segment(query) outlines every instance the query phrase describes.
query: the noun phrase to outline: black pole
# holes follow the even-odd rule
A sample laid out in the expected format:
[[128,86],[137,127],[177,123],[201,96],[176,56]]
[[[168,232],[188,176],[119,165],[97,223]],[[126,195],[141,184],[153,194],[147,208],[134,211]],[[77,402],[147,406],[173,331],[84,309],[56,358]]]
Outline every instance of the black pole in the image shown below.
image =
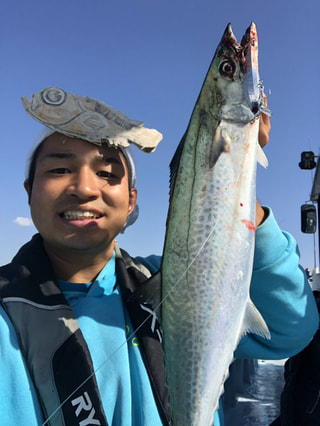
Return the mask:
[[318,218],[318,224],[317,228],[318,236],[318,247],[319,259],[319,263],[318,263],[320,266],[320,234],[319,230],[320,222],[320,197],[319,195],[317,202]]
[[311,201],[316,202],[317,202],[318,218],[317,230],[318,234],[318,238],[319,246],[318,244],[319,258],[319,266],[320,264],[320,234],[319,230],[320,222],[319,223],[320,217],[320,159],[319,157],[316,165],[316,169],[311,192]]

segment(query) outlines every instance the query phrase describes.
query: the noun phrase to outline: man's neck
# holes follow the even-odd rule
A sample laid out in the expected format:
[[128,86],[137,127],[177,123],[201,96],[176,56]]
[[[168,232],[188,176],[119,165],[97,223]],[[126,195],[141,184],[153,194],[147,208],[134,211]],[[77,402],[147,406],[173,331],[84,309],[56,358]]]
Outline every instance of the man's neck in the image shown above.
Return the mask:
[[85,253],[81,251],[73,251],[66,253],[61,253],[46,247],[46,250],[56,276],[60,280],[75,283],[86,283],[94,281],[104,267],[112,257],[114,249],[114,241],[111,246],[103,252],[97,254],[91,253]]

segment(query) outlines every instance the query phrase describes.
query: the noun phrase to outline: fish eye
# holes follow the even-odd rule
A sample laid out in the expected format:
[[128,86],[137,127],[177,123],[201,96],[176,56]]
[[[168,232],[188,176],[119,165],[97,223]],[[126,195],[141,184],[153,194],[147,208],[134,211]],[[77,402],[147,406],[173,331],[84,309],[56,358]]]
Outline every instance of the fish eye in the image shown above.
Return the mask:
[[225,60],[220,64],[219,71],[221,75],[232,78],[234,73],[236,69],[236,67],[235,63],[231,60]]

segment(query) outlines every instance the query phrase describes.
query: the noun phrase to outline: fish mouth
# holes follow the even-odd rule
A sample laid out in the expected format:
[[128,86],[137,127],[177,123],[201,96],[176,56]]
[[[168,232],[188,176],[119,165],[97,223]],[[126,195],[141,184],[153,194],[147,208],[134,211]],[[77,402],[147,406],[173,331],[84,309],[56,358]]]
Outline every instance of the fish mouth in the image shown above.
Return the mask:
[[[222,107],[218,114],[218,118],[233,122],[232,121],[253,122],[260,118],[261,113],[271,115],[271,112],[265,104],[264,88],[259,76],[258,61],[258,38],[256,26],[253,21],[246,30],[239,43],[234,35],[230,22],[227,26],[216,54],[220,57],[220,62],[218,71],[220,76],[236,84],[234,86],[230,85],[230,90],[225,93],[231,94],[229,102],[221,102]],[[232,87],[237,88],[238,92]],[[238,97],[234,95],[237,93]]]
[[257,48],[258,46],[258,39],[256,25],[252,22],[245,32],[241,40],[241,44],[240,44],[243,51],[244,56],[246,59],[247,62],[248,60],[248,54],[252,48]]
[[254,116],[254,120],[259,118],[262,112],[263,113],[270,116],[271,112],[265,104],[265,99],[263,83],[259,76],[258,57],[258,37],[256,25],[253,21],[245,32],[239,45],[232,31],[231,24],[228,24],[225,34],[227,35],[229,45],[232,44],[233,48],[237,55],[237,59],[239,63],[241,71],[243,75],[243,89],[249,108]]
[[239,62],[243,73],[246,73],[249,66],[252,66],[252,49],[258,49],[258,39],[256,25],[252,22],[245,32],[242,38],[240,44],[233,32],[232,28],[231,23],[228,24],[225,30],[223,37],[223,42],[226,47],[230,48],[234,51]]
[[[254,23],[252,22],[245,32],[241,40],[241,43],[239,43],[233,32],[232,27],[230,22],[226,28],[223,36],[221,45],[225,49],[229,50],[233,52],[232,56],[230,59],[234,61],[239,65],[241,72],[244,76],[249,73],[251,69],[255,69],[256,73],[258,70],[258,40],[256,27]],[[221,74],[227,76],[227,70],[221,69],[221,65],[219,70]],[[235,71],[230,69],[230,76],[233,81],[232,76]],[[221,52],[221,56],[223,59],[224,52]],[[229,61],[223,61],[222,64],[224,64]],[[231,60],[229,66],[232,67]]]
[[225,30],[223,37],[224,44],[228,47],[233,49],[238,54],[239,58],[243,57],[245,58],[247,53],[250,46],[258,47],[257,42],[258,42],[256,25],[252,22],[248,28],[246,29],[245,33],[242,37],[240,44],[233,32],[231,23],[228,24]]

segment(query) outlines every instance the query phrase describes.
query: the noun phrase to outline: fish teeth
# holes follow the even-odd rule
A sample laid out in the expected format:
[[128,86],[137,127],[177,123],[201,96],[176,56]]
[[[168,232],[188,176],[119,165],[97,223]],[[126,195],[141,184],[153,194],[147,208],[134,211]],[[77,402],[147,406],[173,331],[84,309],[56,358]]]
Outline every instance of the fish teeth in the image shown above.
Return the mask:
[[98,216],[92,212],[88,211],[66,211],[68,212],[64,212],[62,216],[66,219],[71,220],[79,220],[92,219],[96,219],[100,216]]

